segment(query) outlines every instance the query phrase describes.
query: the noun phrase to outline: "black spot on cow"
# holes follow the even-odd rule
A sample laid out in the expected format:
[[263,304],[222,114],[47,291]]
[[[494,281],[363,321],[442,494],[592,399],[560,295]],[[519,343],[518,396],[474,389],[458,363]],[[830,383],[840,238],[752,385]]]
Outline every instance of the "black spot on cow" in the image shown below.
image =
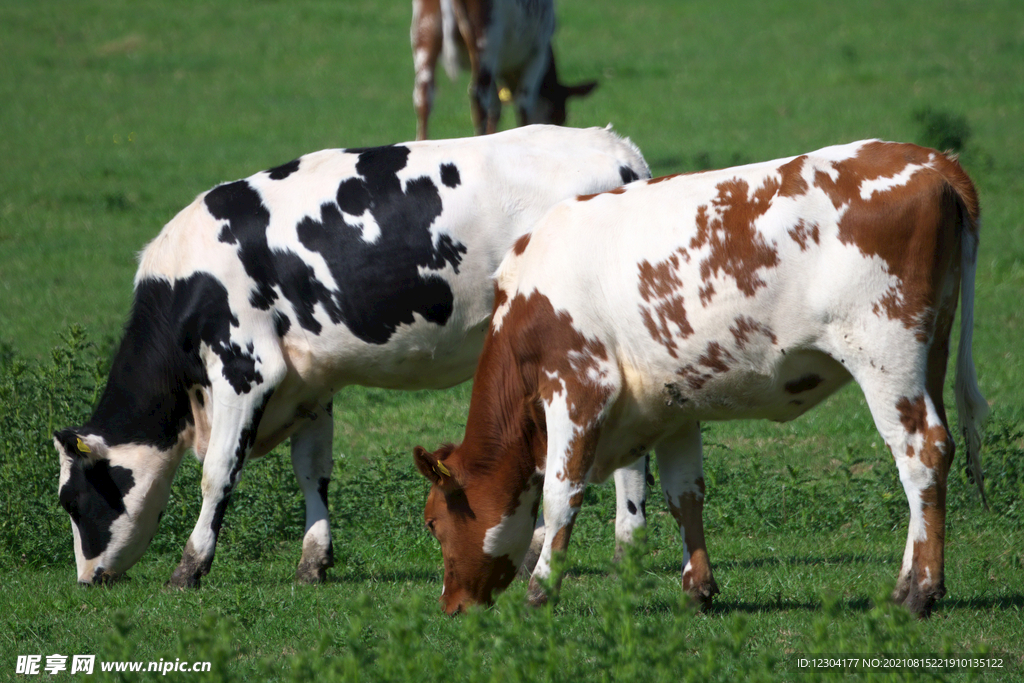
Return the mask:
[[635,515],[637,514],[637,508],[635,504],[632,500],[627,500],[627,508],[630,514]]
[[326,478],[320,478],[318,482],[318,492],[321,500],[325,508],[329,508],[328,499],[328,490],[330,479],[325,477]]
[[107,547],[112,537],[111,528],[113,522],[125,512],[124,498],[135,485],[132,471],[119,466],[111,466],[108,460],[100,459],[93,463],[83,458],[73,458],[69,476],[59,492],[59,502],[72,518],[78,528],[82,552],[86,560],[98,557]]
[[[249,298],[251,305],[265,311],[275,305],[280,295],[289,301],[299,326],[317,335],[323,327],[313,314],[318,304],[334,324],[344,323],[359,339],[372,344],[385,344],[400,324],[413,324],[416,313],[428,321],[444,325],[454,309],[453,292],[440,276],[420,273],[421,269],[440,270],[450,265],[456,273],[467,248],[443,234],[435,240],[429,228],[443,210],[437,185],[427,176],[407,180],[404,189],[398,174],[406,165],[410,150],[402,145],[357,150],[356,176],[340,181],[335,200],[319,206],[319,217],[307,216],[295,227],[302,246],[323,256],[334,280],[332,288],[316,278],[311,266],[296,253],[268,246],[266,232],[271,217],[258,191],[244,180],[220,186],[208,193],[204,201],[213,217],[227,221],[218,238],[223,242],[238,245],[240,259],[253,284]],[[363,221],[367,213],[381,230],[372,243],[363,238]]]
[[619,167],[620,176],[624,185],[625,184],[638,180],[639,178],[638,174],[630,167],[624,165]]
[[273,315],[275,331],[278,336],[282,338],[287,334],[291,326],[291,322],[288,316],[276,310]]
[[274,180],[282,180],[298,170],[300,163],[300,159],[296,159],[292,161],[273,168],[268,171],[269,177]]
[[797,379],[786,382],[784,386],[787,393],[794,394],[801,393],[812,390],[818,386],[824,381],[823,378],[815,374],[806,374]]
[[456,166],[451,163],[446,163],[441,165],[441,180],[444,185],[450,188],[457,187],[461,181],[459,172]]

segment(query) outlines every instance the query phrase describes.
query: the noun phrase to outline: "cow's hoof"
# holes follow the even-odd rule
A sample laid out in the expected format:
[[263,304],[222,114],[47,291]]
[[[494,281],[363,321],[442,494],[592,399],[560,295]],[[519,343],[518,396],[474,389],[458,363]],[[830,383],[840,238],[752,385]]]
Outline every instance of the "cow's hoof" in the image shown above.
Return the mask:
[[[919,618],[924,619],[930,617],[936,602],[946,594],[943,584],[925,588],[921,588],[916,582],[910,581],[907,593],[902,601],[896,600],[897,604],[901,604],[912,614]],[[898,589],[894,594],[894,600],[897,596]]]
[[328,565],[319,562],[311,561],[303,561],[298,565],[295,576],[296,582],[302,584],[319,584],[326,582]]
[[926,618],[930,616],[936,602],[945,596],[944,580],[940,577],[938,581],[922,587],[920,582],[916,580],[917,571],[913,570],[905,575],[900,577],[892,595],[893,602],[904,607],[911,613],[920,618]]
[[894,603],[903,605],[910,593],[911,581],[910,575],[908,574],[899,579],[893,591],[891,598]]
[[302,584],[317,584],[326,581],[327,569],[334,566],[333,543],[329,543],[326,548],[314,539],[308,538],[304,541],[302,555],[296,571],[295,580]]
[[545,605],[548,601],[549,597],[547,593],[536,580],[531,578],[527,593],[527,601],[530,606],[535,607],[540,607]]
[[186,570],[179,566],[174,572],[166,585],[171,588],[182,590],[197,589],[201,588],[201,576],[197,573]]
[[690,585],[685,590],[697,607],[702,611],[707,611],[711,609],[713,602],[713,597],[721,592],[713,577],[707,580],[699,583]]
[[205,565],[191,552],[189,547],[187,547],[179,564],[173,573],[167,585],[170,587],[180,589],[196,589],[200,588],[201,582],[201,577],[209,571],[209,562]]

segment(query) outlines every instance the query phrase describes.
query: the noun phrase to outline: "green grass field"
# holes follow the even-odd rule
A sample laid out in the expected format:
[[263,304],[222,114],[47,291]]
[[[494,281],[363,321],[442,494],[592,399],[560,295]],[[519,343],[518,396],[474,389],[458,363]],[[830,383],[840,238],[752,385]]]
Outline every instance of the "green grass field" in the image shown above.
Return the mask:
[[[869,136],[938,145],[959,136],[962,162],[979,187],[983,218],[977,287],[974,348],[980,383],[993,408],[984,455],[992,511],[983,511],[958,467],[950,481],[946,596],[930,620],[919,623],[886,603],[906,541],[907,505],[894,468],[855,385],[793,424],[730,423],[706,425],[707,534],[721,595],[710,614],[679,605],[680,544],[659,492],[651,492],[648,549],[621,566],[612,566],[614,498],[610,485],[591,488],[573,538],[561,600],[547,609],[527,611],[520,582],[495,607],[452,620],[439,613],[441,553],[421,524],[426,485],[411,465],[411,447],[461,439],[470,386],[434,393],[347,389],[336,400],[335,470],[330,492],[337,563],[326,586],[308,587],[292,583],[303,527],[303,506],[285,449],[247,468],[225,523],[213,571],[198,592],[183,594],[164,589],[199,509],[199,464],[185,460],[158,537],[127,583],[91,591],[76,587],[68,519],[56,503],[57,460],[48,436],[53,429],[83,419],[130,304],[136,254],[177,211],[206,189],[325,147],[364,146],[410,139],[414,133],[408,2],[337,1],[181,3],[121,0],[25,3],[0,0],[0,614],[0,680],[34,680],[14,674],[18,655],[95,654],[98,660],[210,660],[213,674],[178,674],[178,680],[816,680],[834,675],[798,671],[798,653],[930,654],[1004,652],[1009,669],[938,672],[934,680],[1024,680],[1024,236],[1020,216],[1024,184],[1024,8],[1018,0],[826,3],[561,0],[556,47],[564,80],[600,79],[595,95],[570,107],[571,125],[613,125],[642,148],[656,175],[780,157]],[[453,84],[441,73],[431,135],[451,138],[470,133],[465,77]],[[65,352],[51,352],[74,323],[87,329]],[[857,673],[858,678],[917,680],[919,672]]]

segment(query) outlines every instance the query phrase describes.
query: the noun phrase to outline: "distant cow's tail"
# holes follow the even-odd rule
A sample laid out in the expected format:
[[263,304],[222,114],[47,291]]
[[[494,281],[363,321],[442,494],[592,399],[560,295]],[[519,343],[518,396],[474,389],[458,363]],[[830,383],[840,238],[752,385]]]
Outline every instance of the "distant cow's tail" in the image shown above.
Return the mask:
[[961,215],[960,237],[961,241],[961,302],[960,337],[956,363],[955,396],[959,427],[967,448],[967,464],[980,493],[984,507],[988,509],[984,488],[980,454],[981,444],[981,434],[980,427],[989,413],[989,406],[979,388],[972,354],[973,321],[975,280],[980,229],[980,215],[977,196],[973,184],[954,160],[956,174],[951,178],[947,178],[957,196]]
[[461,70],[462,64],[462,54],[463,40],[458,26],[459,22],[453,0],[441,0],[442,33],[443,37],[442,48],[442,63],[447,74],[453,81],[457,78]]

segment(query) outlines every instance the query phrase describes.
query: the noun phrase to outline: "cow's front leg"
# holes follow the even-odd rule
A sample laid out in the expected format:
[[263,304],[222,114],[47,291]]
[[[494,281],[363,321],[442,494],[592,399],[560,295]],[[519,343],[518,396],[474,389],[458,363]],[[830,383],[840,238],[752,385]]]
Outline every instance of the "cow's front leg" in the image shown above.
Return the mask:
[[615,530],[616,544],[614,557],[616,561],[620,560],[625,551],[626,546],[631,545],[636,531],[646,526],[646,510],[647,480],[649,476],[649,455],[645,455],[630,465],[616,470],[614,474],[616,493],[616,526]]
[[329,404],[324,408],[318,408],[309,423],[291,437],[291,453],[293,468],[305,498],[306,510],[306,523],[301,558],[296,573],[296,580],[301,583],[318,583],[326,580],[326,570],[334,565],[333,548],[330,529],[328,506],[328,490],[333,464],[332,450],[333,434],[333,420]]
[[212,380],[210,391],[210,440],[203,462],[202,490],[203,500],[199,518],[186,544],[181,561],[171,576],[169,586],[180,588],[199,588],[202,575],[209,573],[214,557],[217,539],[231,494],[240,479],[242,468],[255,443],[260,422],[273,391],[287,372],[275,338],[272,343],[261,346],[256,342],[231,344],[237,355],[229,358],[230,362],[212,364],[207,371]]
[[657,445],[656,452],[660,479],[669,508],[679,528],[684,547],[682,566],[682,588],[705,608],[710,607],[713,596],[720,592],[713,576],[706,547],[702,520],[705,489],[702,465],[702,447],[699,423],[693,423],[686,428],[674,434]]
[[[544,544],[529,584],[528,600],[531,605],[540,606],[547,602],[548,596],[541,583],[551,578],[553,553],[564,553],[567,549],[575,519],[581,507],[597,440],[597,426],[579,427],[571,422],[565,408],[560,409],[556,406],[555,411],[547,410],[548,441],[546,469],[543,491],[543,512],[545,524]],[[561,581],[561,574],[554,577],[553,590],[558,591]],[[564,411],[564,415],[553,422],[552,417]],[[555,402],[564,401],[564,397],[556,397]]]

